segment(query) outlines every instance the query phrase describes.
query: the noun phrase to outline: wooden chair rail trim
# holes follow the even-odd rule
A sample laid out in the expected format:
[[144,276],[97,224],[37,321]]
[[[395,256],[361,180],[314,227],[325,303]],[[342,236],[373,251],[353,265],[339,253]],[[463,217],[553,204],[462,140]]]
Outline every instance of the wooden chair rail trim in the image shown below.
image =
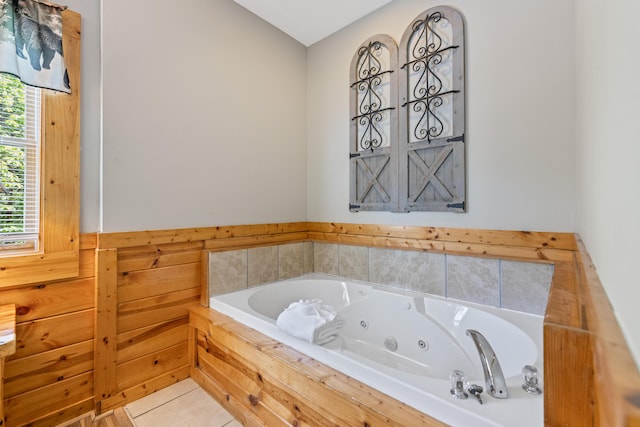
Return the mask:
[[160,244],[205,241],[205,249],[214,249],[218,250],[233,246],[243,247],[268,245],[290,240],[316,240],[412,249],[447,251],[489,256],[488,249],[502,247],[507,248],[500,252],[507,254],[511,251],[521,251],[515,257],[545,261],[568,261],[567,253],[575,251],[577,246],[574,235],[570,233],[551,233],[541,232],[421,227],[326,223],[312,222],[295,222],[293,223],[239,225],[199,228],[109,233],[97,233],[96,246],[100,249],[122,248]]
[[324,233],[344,235],[370,236],[443,242],[484,244],[487,245],[501,245],[514,247],[518,246],[545,249],[576,250],[576,242],[573,233],[561,233],[475,229],[410,226],[370,225],[362,224],[328,223],[308,222],[308,229],[309,233]]

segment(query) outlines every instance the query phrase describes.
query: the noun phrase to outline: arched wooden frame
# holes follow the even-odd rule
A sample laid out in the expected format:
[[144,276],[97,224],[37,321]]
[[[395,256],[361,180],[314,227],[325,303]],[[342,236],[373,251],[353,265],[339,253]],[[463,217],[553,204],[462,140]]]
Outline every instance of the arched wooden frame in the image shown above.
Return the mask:
[[[403,34],[399,50],[393,39],[386,35],[373,36],[360,45],[353,57],[350,68],[351,93],[350,98],[350,210],[400,211],[439,211],[466,212],[465,107],[464,23],[461,14],[451,7],[439,6],[427,10],[415,18]],[[379,88],[387,83],[390,89],[382,97]],[[379,58],[387,57],[386,68]]]
[[406,30],[401,40],[399,51],[401,68],[399,77],[402,94],[399,100],[400,112],[399,165],[400,209],[406,211],[443,211],[466,212],[465,124],[464,23],[461,14],[451,7],[439,6],[429,9],[415,18]]
[[387,35],[375,35],[360,45],[352,59],[350,70],[351,91],[350,102],[351,121],[350,128],[350,210],[397,210],[398,205],[397,192],[397,153],[398,119],[397,96],[398,92],[397,75],[397,46],[395,41]]

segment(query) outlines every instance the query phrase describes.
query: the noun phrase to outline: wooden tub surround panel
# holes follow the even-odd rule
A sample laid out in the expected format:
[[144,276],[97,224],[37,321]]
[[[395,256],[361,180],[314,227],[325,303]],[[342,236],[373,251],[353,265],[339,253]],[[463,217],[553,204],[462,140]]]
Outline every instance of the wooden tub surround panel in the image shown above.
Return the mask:
[[441,426],[445,425],[412,408],[360,383],[345,375],[230,319],[221,314],[203,307],[191,309],[190,326],[190,336],[194,347],[191,377],[210,393],[238,419],[246,425],[257,426],[317,426],[321,425],[366,426],[394,425],[411,426]]
[[[328,223],[308,223],[308,238],[313,241],[436,252],[452,254],[506,259],[518,261],[552,263],[555,267],[544,324],[545,396],[545,426],[613,426],[640,425],[640,379],[633,360],[593,266],[580,239],[572,233],[546,233],[511,231],[368,225]],[[246,395],[235,395],[228,391],[234,398],[234,406],[246,401]],[[190,357],[192,363],[203,362],[195,357]],[[203,376],[200,380],[205,381],[210,377]],[[207,290],[203,282],[203,295]],[[202,303],[206,305],[208,301],[204,297]],[[197,356],[197,350],[190,350]]]

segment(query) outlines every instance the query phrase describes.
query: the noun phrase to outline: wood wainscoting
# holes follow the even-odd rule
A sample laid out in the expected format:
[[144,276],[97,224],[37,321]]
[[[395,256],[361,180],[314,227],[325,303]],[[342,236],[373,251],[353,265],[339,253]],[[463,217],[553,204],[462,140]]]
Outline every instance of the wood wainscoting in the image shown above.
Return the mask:
[[[189,334],[189,311],[207,300],[200,287],[206,288],[206,265],[203,254],[210,250],[224,250],[262,246],[291,242],[314,241],[427,251],[555,264],[555,271],[545,321],[545,420],[549,426],[613,426],[640,425],[640,377],[602,286],[579,238],[569,233],[554,233],[302,222],[292,223],[80,235],[80,274],[75,278],[0,289],[0,304],[16,304],[17,350],[6,360],[4,382],[4,406],[7,426],[51,426],[92,411],[103,413],[190,376],[189,362],[195,360],[196,343],[205,344],[202,334],[198,340]],[[245,395],[234,396],[234,402],[249,402],[246,410],[256,412],[244,390]]]
[[94,271],[95,235],[82,235],[80,239],[80,273],[77,278],[52,282],[39,283],[23,287],[0,290],[0,303],[16,305],[16,330],[17,344],[16,353],[6,358],[3,381],[4,393],[5,426],[51,426],[93,410],[94,335],[93,328],[95,319],[94,302],[95,275]]
[[191,377],[213,396],[237,419],[245,425],[277,427],[294,426],[407,426],[442,427],[446,425],[301,353],[236,322],[220,313],[205,307],[191,309],[190,324],[191,356],[192,362]]

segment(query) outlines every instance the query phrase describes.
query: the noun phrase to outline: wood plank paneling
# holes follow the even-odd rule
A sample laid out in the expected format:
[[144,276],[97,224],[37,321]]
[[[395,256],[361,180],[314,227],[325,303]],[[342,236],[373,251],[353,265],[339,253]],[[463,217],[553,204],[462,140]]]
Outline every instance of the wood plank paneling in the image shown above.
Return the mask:
[[342,235],[373,236],[431,241],[484,244],[484,245],[559,249],[574,251],[577,247],[574,233],[558,233],[519,231],[474,229],[410,226],[403,226],[364,224],[326,223],[310,222],[307,229],[311,233],[325,233]]
[[117,363],[121,363],[153,353],[165,348],[179,344],[187,341],[188,325],[188,316],[184,316],[167,322],[160,323],[119,334],[117,340]]
[[596,416],[601,425],[613,425],[618,426],[639,424],[640,420],[640,376],[634,359],[628,349],[625,338],[620,327],[617,322],[614,311],[604,290],[591,259],[581,239],[578,239],[579,250],[577,258],[577,266],[579,282],[579,294],[583,296],[585,316],[590,329],[593,358],[593,369],[594,373],[592,387],[595,392],[596,406]]
[[[222,389],[225,396],[231,396],[222,402],[236,417],[242,417],[245,412],[252,412],[267,425],[386,425],[441,426],[445,425],[363,384],[351,387],[352,381],[345,375],[231,320],[225,316],[203,307],[191,309],[190,325],[194,328],[206,328],[196,341],[198,346],[198,361],[204,368],[195,367],[204,373],[196,378],[219,395]],[[331,377],[336,379],[330,386],[327,382]]]
[[95,338],[95,387],[94,385],[96,400],[107,398],[116,392],[116,373],[115,368],[117,339],[117,332],[116,328],[117,322],[117,259],[118,253],[117,249],[100,249],[95,252],[95,269],[96,273],[95,282],[96,289],[95,300],[96,317],[94,334]]
[[596,425],[593,420],[594,404],[592,395],[593,389],[593,368],[590,347],[590,335],[588,331],[571,329],[560,325],[554,325],[544,324],[544,390],[545,396],[544,403],[545,425],[552,426],[589,426]]
[[[233,397],[234,399],[239,400],[241,395],[244,399],[237,404],[246,410],[247,408],[267,426],[272,426],[309,425],[302,420],[297,419],[288,411],[282,409],[283,407],[276,401],[271,400],[272,405],[264,401],[266,396],[261,390],[258,385],[250,381],[248,377],[239,372],[233,370],[230,366],[220,362],[218,358],[199,347],[198,353],[199,353],[198,359],[199,369],[209,377],[206,379],[216,385],[216,389],[224,390],[224,395]],[[260,399],[256,398],[260,395]]]
[[171,230],[163,230],[128,232],[98,234],[98,248],[122,248],[160,244],[202,241],[261,235],[269,235],[285,233],[306,232],[308,228],[306,221],[296,223],[261,224],[230,226],[223,226],[204,228],[194,228]]
[[193,242],[157,245],[153,245],[138,247],[126,248],[119,250],[118,263],[118,271],[123,272],[129,272],[171,266],[175,265],[196,263],[200,262],[200,252],[203,247],[203,242]]
[[188,316],[188,309],[195,305],[199,305],[200,299],[200,289],[198,287],[185,290],[124,303],[118,305],[117,331],[121,334],[135,329],[159,323],[163,321],[176,319]]
[[33,421],[31,421],[26,425],[29,427],[46,427],[66,425],[66,421],[82,416],[93,410],[93,399],[89,398],[62,408],[60,408]]
[[[118,273],[118,302],[121,303],[184,290],[200,286],[200,262],[160,268],[155,268],[141,271]],[[198,262],[200,257],[198,253]]]
[[129,402],[139,399],[189,377],[189,366],[185,365],[177,369],[163,374],[124,390],[121,390],[115,395],[99,402],[100,410],[102,412],[118,407],[122,406]]
[[[62,408],[69,406],[71,402],[81,402],[93,398],[93,372],[88,372],[47,386],[14,396],[5,400],[5,407],[6,421],[8,426],[18,426],[54,413]],[[44,395],[47,399],[42,399]]]
[[17,345],[16,353],[6,360],[13,360],[38,353],[93,339],[94,333],[94,309],[85,310],[28,322],[21,323],[16,325]]
[[83,342],[36,354],[7,362],[5,367],[4,388],[6,397],[10,397],[73,377],[93,370],[94,356],[93,339]]
[[154,378],[188,365],[187,354],[187,342],[172,346],[151,354],[118,365],[116,369],[117,373],[117,382],[118,390],[123,390],[141,384]]
[[16,305],[17,323],[46,318],[71,312],[92,309],[94,305],[94,285],[93,278],[85,278],[83,279],[58,282],[50,284],[42,284],[4,291],[0,293],[0,301],[10,301]]
[[202,369],[195,369],[190,376],[195,381],[221,404],[229,413],[233,414],[236,419],[241,422],[243,426],[254,427],[271,427],[264,422],[257,414],[252,411],[247,411],[243,402],[238,401],[237,397],[227,392],[214,378],[210,376]]

